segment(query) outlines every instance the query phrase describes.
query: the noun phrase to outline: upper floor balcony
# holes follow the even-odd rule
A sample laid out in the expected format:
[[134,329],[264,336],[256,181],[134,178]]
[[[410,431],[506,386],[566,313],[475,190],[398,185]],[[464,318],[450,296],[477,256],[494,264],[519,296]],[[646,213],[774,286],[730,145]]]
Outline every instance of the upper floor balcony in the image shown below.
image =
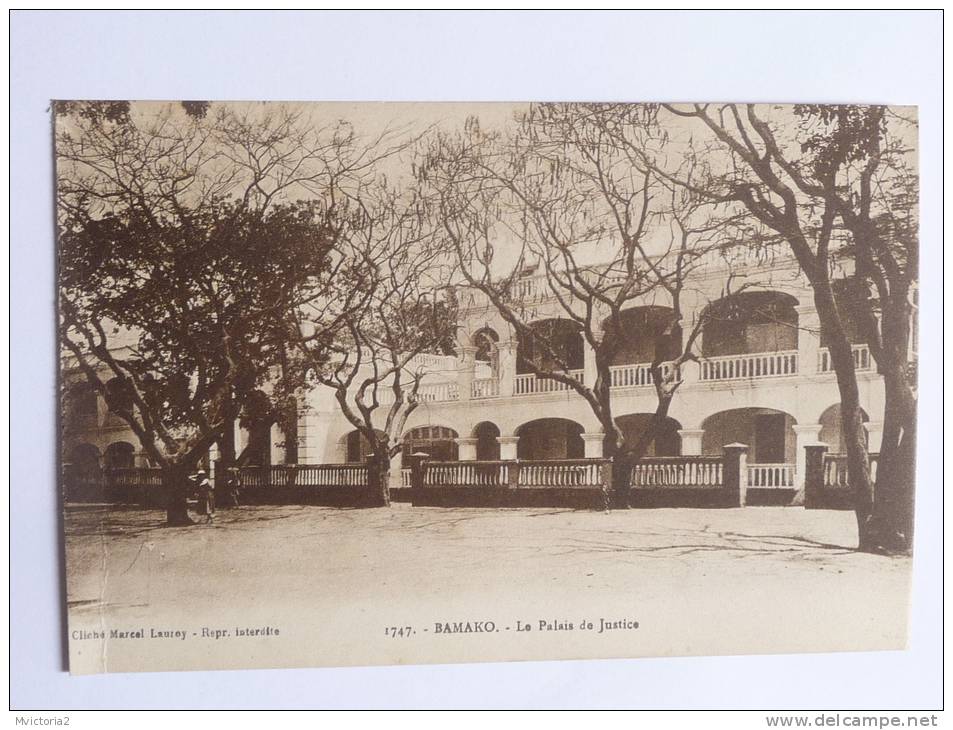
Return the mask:
[[[705,319],[701,335],[695,342],[696,357],[684,363],[677,374],[683,387],[717,388],[721,384],[733,387],[807,376],[834,376],[829,353],[820,343],[812,307],[799,306],[797,298],[780,291],[748,291],[712,303],[699,315]],[[532,323],[533,335],[518,342],[504,339],[487,324],[473,334],[451,372],[445,356],[437,356],[440,373],[434,372],[418,389],[422,402],[464,401],[536,396],[573,395],[574,389],[568,382],[542,376],[537,371],[556,372],[589,386],[595,384],[597,373],[594,351],[585,341],[578,324],[568,319],[546,318]],[[610,389],[621,393],[653,390],[652,361],[661,360],[661,376],[670,376],[688,335],[672,318],[672,310],[661,306],[643,306],[626,309],[616,330],[604,335],[613,338],[612,361],[609,370]],[[861,373],[873,372],[874,364],[866,344],[853,345],[855,368]],[[393,400],[385,394],[385,403]]]

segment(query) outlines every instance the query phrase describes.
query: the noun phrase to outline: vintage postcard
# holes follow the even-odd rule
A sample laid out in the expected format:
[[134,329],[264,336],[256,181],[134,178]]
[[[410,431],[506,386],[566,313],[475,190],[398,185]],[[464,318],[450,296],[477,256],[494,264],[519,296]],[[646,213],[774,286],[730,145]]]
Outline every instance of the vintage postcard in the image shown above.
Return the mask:
[[913,532],[917,398],[918,225],[917,110],[911,107],[716,103],[349,103],[55,101],[61,466],[70,670],[86,673],[902,649],[906,646]]

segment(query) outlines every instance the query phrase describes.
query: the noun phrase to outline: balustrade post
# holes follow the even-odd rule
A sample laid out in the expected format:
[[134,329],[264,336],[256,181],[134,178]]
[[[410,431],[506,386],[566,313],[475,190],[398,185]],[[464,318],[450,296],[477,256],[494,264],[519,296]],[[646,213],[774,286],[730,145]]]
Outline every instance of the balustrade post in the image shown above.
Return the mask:
[[819,443],[804,446],[805,454],[805,479],[804,486],[805,494],[804,505],[806,509],[815,508],[819,503],[824,484],[824,458],[828,448],[827,444]]
[[508,488],[514,489],[518,488],[521,465],[519,461],[514,459],[508,464]]
[[814,444],[818,443],[819,434],[822,428],[821,424],[797,424],[793,426],[796,437],[796,445],[794,485],[795,489],[802,490],[805,484],[806,465],[805,458],[805,447],[810,444]]
[[744,507],[746,501],[747,479],[747,467],[746,456],[749,446],[739,443],[733,443],[723,446],[724,455],[723,476],[725,489],[729,497],[731,506]]
[[423,497],[424,480],[426,465],[426,460],[422,458],[413,458],[411,468],[411,497],[413,504]]

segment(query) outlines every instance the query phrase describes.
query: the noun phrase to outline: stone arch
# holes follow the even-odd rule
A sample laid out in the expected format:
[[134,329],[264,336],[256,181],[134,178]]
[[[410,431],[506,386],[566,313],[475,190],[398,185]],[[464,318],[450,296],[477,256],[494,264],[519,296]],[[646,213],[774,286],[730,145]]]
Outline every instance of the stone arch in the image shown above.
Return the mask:
[[563,418],[541,418],[524,423],[515,431],[519,438],[517,446],[517,457],[521,459],[534,460],[550,460],[583,458],[585,454],[585,447],[582,435],[584,431],[583,426],[574,420]]
[[569,370],[581,370],[584,366],[584,346],[580,325],[572,320],[561,318],[548,318],[534,321],[530,325],[531,335],[520,338],[517,349],[517,374],[532,373],[529,363],[533,363],[541,369],[560,369],[560,362],[565,363]]
[[431,461],[455,461],[459,459],[459,452],[456,440],[459,435],[457,431],[449,427],[438,425],[426,425],[413,428],[406,432],[402,439],[402,454],[405,466],[411,464],[415,453],[426,453]]
[[[846,449],[841,426],[841,403],[836,403],[826,408],[817,421],[821,426],[817,441],[827,444],[829,453],[845,453]],[[861,418],[864,423],[869,422],[869,415],[862,409]],[[865,445],[867,441],[867,433],[864,429]]]
[[[366,437],[359,430],[355,429],[341,436],[341,442],[343,446],[342,450],[345,456],[345,462],[350,463],[364,463],[368,461],[373,449]],[[382,431],[375,429],[375,433],[380,437],[386,437],[386,434]]]
[[703,422],[702,453],[708,455],[721,455],[723,446],[730,443],[745,443],[748,447],[748,462],[753,463],[796,463],[796,436],[793,427],[797,422],[789,413],[771,408],[745,407],[720,411],[709,416]]
[[703,328],[702,341],[702,354],[706,357],[712,357],[752,353],[796,350],[798,346],[798,298],[784,292],[774,290],[743,291],[712,302],[705,310],[706,321]]
[[[660,431],[646,453],[646,456],[676,456],[681,454],[681,439],[678,431],[683,428],[678,421],[670,417],[665,417]],[[633,413],[620,416],[615,419],[618,426],[622,429],[627,447],[633,446],[637,441],[653,417],[652,413]]]
[[618,348],[613,357],[611,365],[621,365],[653,362],[654,358],[659,355],[662,361],[674,359],[681,351],[682,330],[674,321],[674,311],[669,307],[654,305],[645,305],[625,309],[621,312],[618,330],[614,332],[609,318],[603,319],[602,328],[605,336],[612,337],[618,342]]
[[99,396],[94,387],[85,381],[76,381],[67,386],[66,390],[65,417],[66,421],[65,425],[68,430],[75,430],[91,428],[95,428],[98,422],[99,414]]
[[477,424],[472,431],[472,435],[476,440],[476,459],[480,461],[490,461],[499,460],[501,452],[499,441],[497,440],[501,435],[501,430],[495,423],[488,421],[484,421]]
[[103,456],[103,463],[105,467],[109,469],[124,468],[131,468],[135,466],[135,454],[136,450],[134,445],[125,441],[117,441],[108,445],[105,450]]
[[75,468],[85,471],[91,471],[100,469],[100,453],[96,446],[85,442],[75,444],[69,451],[68,456],[68,462]]
[[494,329],[488,326],[484,326],[475,332],[470,339],[471,345],[476,350],[474,356],[476,368],[476,376],[480,378],[487,377],[498,377],[499,369],[499,345],[500,337]]

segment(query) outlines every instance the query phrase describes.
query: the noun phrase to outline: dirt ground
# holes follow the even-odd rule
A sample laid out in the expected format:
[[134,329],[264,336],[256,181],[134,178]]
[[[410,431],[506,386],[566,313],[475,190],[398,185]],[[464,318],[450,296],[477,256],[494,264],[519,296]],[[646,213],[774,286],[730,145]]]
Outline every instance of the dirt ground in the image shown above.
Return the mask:
[[903,648],[906,640],[910,560],[855,553],[852,513],[782,508],[632,510],[615,512],[422,508],[398,504],[389,509],[354,510],[304,506],[246,507],[220,510],[215,524],[164,529],[161,512],[90,507],[69,508],[66,516],[71,670],[78,672],[338,665],[667,655],[724,654]]

